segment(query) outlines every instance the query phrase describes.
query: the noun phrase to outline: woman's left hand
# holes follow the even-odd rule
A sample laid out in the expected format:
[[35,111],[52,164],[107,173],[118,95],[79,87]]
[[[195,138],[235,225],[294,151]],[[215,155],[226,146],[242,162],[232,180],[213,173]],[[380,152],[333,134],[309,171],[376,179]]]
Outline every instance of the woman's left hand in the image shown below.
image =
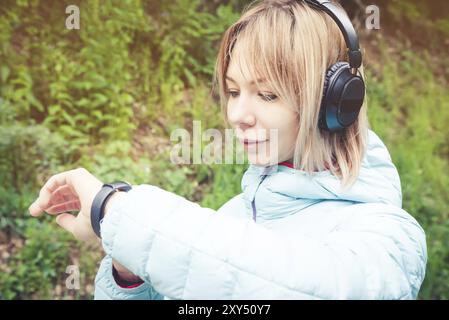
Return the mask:
[[[37,217],[46,212],[51,215],[57,215],[56,221],[60,226],[73,234],[78,239],[84,241],[93,241],[98,239],[92,228],[90,217],[92,203],[97,193],[101,190],[103,183],[84,168],[80,168],[59,173],[53,176],[46,182],[40,191],[39,196],[29,207],[29,213],[33,216]],[[69,211],[80,211],[76,216],[68,213],[62,213]]]

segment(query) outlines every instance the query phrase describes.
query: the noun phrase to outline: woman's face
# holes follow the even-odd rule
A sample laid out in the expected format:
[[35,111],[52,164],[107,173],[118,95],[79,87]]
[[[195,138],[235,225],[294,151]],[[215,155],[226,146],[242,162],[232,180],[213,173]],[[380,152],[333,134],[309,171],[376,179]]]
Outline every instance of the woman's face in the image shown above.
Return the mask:
[[279,163],[293,158],[295,143],[298,131],[298,118],[296,113],[283,102],[280,98],[275,95],[267,82],[259,81],[259,89],[254,82],[255,79],[250,79],[248,70],[245,67],[244,63],[239,64],[235,54],[230,62],[226,75],[226,84],[228,92],[227,116],[230,123],[235,130],[235,133],[238,139],[243,145],[248,154],[248,161],[252,164],[265,166]]

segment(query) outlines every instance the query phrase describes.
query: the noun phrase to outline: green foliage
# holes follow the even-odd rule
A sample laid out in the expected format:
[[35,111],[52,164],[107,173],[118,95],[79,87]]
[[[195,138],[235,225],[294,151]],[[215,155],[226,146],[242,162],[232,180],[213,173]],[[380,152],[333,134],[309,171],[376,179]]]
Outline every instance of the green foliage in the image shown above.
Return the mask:
[[[24,234],[25,241],[19,245],[8,259],[6,265],[0,265],[0,298],[8,299],[91,299],[93,295],[93,283],[100,258],[102,253],[97,246],[88,246],[75,241],[72,235],[62,229],[53,222],[28,219]],[[79,288],[69,288],[66,283],[72,283],[68,277],[75,274],[69,270],[68,266],[75,266],[79,276]]]
[[225,203],[229,200],[236,195],[241,193],[241,179],[236,179],[236,177],[241,177],[249,165],[213,165],[213,178],[212,176],[213,183],[208,193],[204,197],[201,204],[206,207],[208,207],[217,210]]
[[80,146],[112,140],[128,140],[132,132],[139,124],[133,122],[134,111],[143,105],[142,117],[155,116],[161,111],[175,114],[175,107],[182,103],[184,88],[196,87],[202,76],[208,82],[213,71],[215,47],[210,44],[217,41],[226,25],[235,19],[237,15],[225,6],[219,6],[215,14],[200,10],[202,1],[193,1],[142,2],[138,0],[114,1],[79,1],[78,5],[82,14],[80,31],[65,29],[65,7],[73,2],[62,1],[50,6],[43,0],[16,2],[10,1],[0,10],[2,32],[0,58],[3,62],[0,70],[2,110],[8,110],[9,114],[2,114],[3,122],[14,119],[27,123],[34,121],[41,122],[51,129],[57,127],[59,132],[75,146]]
[[149,116],[150,120],[160,117],[161,112],[172,116],[174,121],[183,121],[182,114],[179,109],[189,109],[189,105],[184,105],[184,90],[190,88],[201,88],[201,83],[206,81],[206,87],[210,87],[209,83],[214,69],[216,45],[224,29],[237,19],[237,14],[228,6],[219,6],[211,12],[204,10],[205,1],[197,0],[176,0],[174,1],[151,1],[146,4],[145,10],[153,27],[151,32],[138,34],[132,55],[137,64],[136,69],[141,75],[137,80],[137,88],[146,96],[142,98],[148,105],[145,115]]
[[94,148],[88,148],[83,149],[83,155],[78,162],[79,166],[84,167],[91,172],[94,172],[97,177],[103,181],[125,180],[133,184],[137,184],[146,183],[148,180],[148,176],[150,173],[150,163],[148,159],[143,158],[137,159],[133,159],[132,150],[132,146],[129,141],[119,140],[103,145],[99,145]]
[[392,30],[404,33],[416,43],[427,47],[431,47],[434,52],[439,50],[446,51],[441,44],[449,35],[449,3],[446,1],[436,1],[428,2],[417,0],[402,1],[400,0],[379,0],[378,4],[385,8],[383,18],[389,20],[389,25]]
[[73,241],[71,236],[67,233],[46,222],[43,223],[36,220],[29,220],[25,232],[26,241],[23,247],[19,250],[17,254],[13,255],[8,262],[8,267],[0,272],[0,293],[6,299],[28,298],[37,297],[44,299],[48,299],[53,298],[53,289],[56,283],[64,283],[64,279],[68,276],[65,273],[67,266],[71,264],[69,260],[69,253],[70,247]]
[[21,234],[22,230],[23,219],[27,216],[26,211],[30,204],[34,201],[37,196],[36,190],[41,187],[40,182],[44,177],[48,177],[51,172],[59,171],[63,168],[62,163],[72,161],[71,156],[70,149],[66,148],[67,143],[60,137],[58,133],[54,133],[42,126],[8,125],[10,126],[0,126],[0,217],[0,228],[12,227]]
[[385,62],[381,71],[381,78],[376,78],[373,74],[368,75],[369,118],[372,126],[389,147],[393,160],[399,171],[402,184],[404,208],[420,222],[427,234],[428,258],[427,275],[419,298],[428,299],[448,298],[449,290],[449,276],[448,272],[449,250],[447,246],[449,234],[449,195],[447,191],[449,184],[449,175],[446,169],[449,164],[449,129],[447,125],[449,121],[449,94],[446,87],[440,83],[430,65],[430,57],[425,54],[416,54],[404,48],[400,57],[389,61],[386,46],[382,54]]

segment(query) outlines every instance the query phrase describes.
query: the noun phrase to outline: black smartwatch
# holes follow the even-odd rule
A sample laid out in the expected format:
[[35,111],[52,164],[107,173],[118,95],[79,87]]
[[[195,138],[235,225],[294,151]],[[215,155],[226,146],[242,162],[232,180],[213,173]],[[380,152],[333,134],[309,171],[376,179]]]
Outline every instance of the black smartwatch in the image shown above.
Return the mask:
[[91,224],[94,231],[97,236],[101,239],[100,228],[100,223],[103,218],[104,214],[104,209],[107,201],[115,192],[119,191],[123,191],[128,192],[132,187],[128,182],[119,181],[118,182],[103,184],[102,189],[98,192],[93,201],[91,209]]

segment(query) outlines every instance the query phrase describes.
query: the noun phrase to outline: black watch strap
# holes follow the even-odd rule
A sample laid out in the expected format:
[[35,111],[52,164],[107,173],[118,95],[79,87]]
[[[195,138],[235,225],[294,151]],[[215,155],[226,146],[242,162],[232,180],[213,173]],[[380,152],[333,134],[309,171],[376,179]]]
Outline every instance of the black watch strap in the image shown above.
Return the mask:
[[93,230],[98,237],[101,238],[100,229],[100,223],[103,218],[104,212],[104,208],[108,199],[112,196],[112,194],[118,191],[123,191],[127,192],[133,187],[129,183],[121,181],[116,182],[104,184],[101,189],[94,198],[91,209],[91,223]]

